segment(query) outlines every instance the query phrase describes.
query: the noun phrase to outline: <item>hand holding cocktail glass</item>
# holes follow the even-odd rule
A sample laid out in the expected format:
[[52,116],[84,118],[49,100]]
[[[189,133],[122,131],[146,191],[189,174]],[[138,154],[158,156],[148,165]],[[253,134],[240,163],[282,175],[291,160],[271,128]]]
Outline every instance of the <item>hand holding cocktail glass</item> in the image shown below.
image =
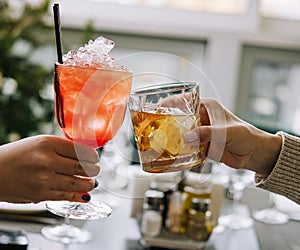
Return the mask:
[[[92,67],[73,66],[65,63],[63,64],[55,64],[55,108],[57,120],[60,127],[67,138],[79,144],[83,144],[94,149],[102,147],[113,138],[123,121],[125,113],[131,85],[131,73],[126,71],[103,69]],[[95,203],[91,202],[87,204],[71,204],[68,208],[65,202],[53,202],[48,204],[48,208],[53,212],[59,215],[76,219],[93,219],[105,217],[111,213],[111,209],[104,204]],[[80,150],[78,154],[80,159]],[[74,144],[75,148],[76,151],[76,144]],[[84,160],[82,164],[84,167]]]
[[[82,144],[94,149],[104,146],[117,132],[123,121],[129,96],[131,85],[131,73],[125,70],[103,68],[92,66],[74,66],[65,62],[64,64],[55,63],[55,111],[58,124],[66,137],[75,142],[74,146],[80,160],[81,157],[80,152],[76,147],[77,143]],[[72,219],[94,219],[103,218],[109,216],[112,212],[111,208],[102,202],[92,201],[87,203],[61,202],[54,202],[47,202],[47,207],[52,213]],[[82,161],[83,168],[86,163]],[[94,46],[97,46],[96,40]]]
[[[75,145],[83,144],[93,149],[102,147],[113,138],[122,124],[124,118],[132,82],[132,73],[116,63],[108,54],[115,44],[106,38],[100,37],[94,41],[91,41],[87,44],[76,51],[70,51],[63,60],[59,56],[59,63],[55,64],[54,88],[55,92],[55,112],[58,124],[65,136],[74,142],[74,147],[83,168],[86,164],[81,149]],[[87,203],[77,202],[53,201],[47,203],[47,208],[53,213],[71,219],[82,219],[82,220],[103,218],[108,216],[113,212],[111,208],[102,202],[92,200]],[[71,234],[71,227],[65,227],[60,230],[54,230],[44,227],[43,234],[48,238],[67,242],[84,242],[88,237],[80,241],[78,240],[83,233],[75,234]],[[88,168],[84,169],[88,172]]]

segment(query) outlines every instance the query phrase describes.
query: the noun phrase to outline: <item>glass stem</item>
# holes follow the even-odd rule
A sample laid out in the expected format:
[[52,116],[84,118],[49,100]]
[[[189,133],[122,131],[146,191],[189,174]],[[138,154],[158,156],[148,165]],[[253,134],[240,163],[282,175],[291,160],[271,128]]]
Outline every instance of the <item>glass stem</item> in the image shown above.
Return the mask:
[[271,210],[276,209],[275,202],[274,201],[273,194],[271,193],[269,193],[269,198],[268,203],[269,209],[273,209]]
[[233,194],[233,201],[232,206],[233,214],[236,214],[238,211],[239,199],[237,197],[237,192],[239,191],[235,190]]
[[66,217],[65,216],[64,224],[68,225],[72,224],[70,222],[70,218]]
[[[233,201],[232,206],[233,212],[234,214],[238,214],[239,212],[239,207],[243,194],[243,190],[238,188],[238,189],[234,187],[233,190],[234,190],[233,193]],[[235,184],[232,185],[235,186]]]

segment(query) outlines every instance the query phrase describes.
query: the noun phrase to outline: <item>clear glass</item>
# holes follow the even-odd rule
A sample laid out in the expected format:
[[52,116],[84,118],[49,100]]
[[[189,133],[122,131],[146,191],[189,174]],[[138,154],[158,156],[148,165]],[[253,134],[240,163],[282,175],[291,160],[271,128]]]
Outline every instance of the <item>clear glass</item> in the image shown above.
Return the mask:
[[245,213],[241,213],[241,200],[243,196],[243,192],[246,186],[250,183],[246,173],[242,170],[236,170],[234,174],[230,177],[231,183],[229,187],[229,190],[232,194],[233,201],[232,206],[232,213],[225,215],[221,216],[218,221],[219,225],[232,229],[236,230],[248,228],[252,227],[254,223],[253,219]]
[[268,208],[256,211],[254,211],[252,215],[253,215],[254,219],[258,221],[263,222],[267,224],[284,224],[288,222],[289,220],[289,215],[282,212],[277,209],[274,200],[274,195],[276,194],[270,193],[269,196],[269,206]]
[[46,238],[51,240],[60,242],[66,245],[70,244],[79,243],[84,243],[90,241],[92,238],[92,234],[88,231],[81,229],[78,228],[70,224],[69,218],[65,218],[65,222],[61,225],[55,226],[46,226],[42,228],[41,232]]
[[129,105],[135,137],[141,165],[144,171],[152,173],[158,173],[179,171],[203,165],[205,161],[205,156],[204,147],[200,145],[190,145],[184,143],[183,134],[200,125],[200,101],[199,84],[196,82],[183,82],[179,83],[173,83],[153,86],[134,90],[130,96]]
[[[86,67],[71,66],[55,63],[55,79],[54,83],[55,95],[55,111],[58,124],[61,129],[67,138],[75,142],[86,145],[94,149],[101,148],[114,137],[122,124],[125,114],[130,92],[132,79],[132,73],[125,71],[104,70]],[[47,203],[47,207],[49,211],[57,215],[72,219],[89,220],[103,218],[109,216],[113,210],[109,206],[102,202],[93,200],[87,203],[60,201],[52,201]],[[63,233],[68,232],[61,240],[66,241],[66,237],[70,236],[68,241],[72,242],[73,235],[78,235],[74,238],[80,237],[84,240],[76,239],[79,243],[90,239],[86,234],[76,234],[75,231],[71,233],[71,229],[78,231],[78,228],[68,225],[61,225],[57,230],[44,229],[43,233],[46,238],[58,240],[57,232]],[[76,149],[76,144],[74,144],[79,161],[80,159],[80,151]]]

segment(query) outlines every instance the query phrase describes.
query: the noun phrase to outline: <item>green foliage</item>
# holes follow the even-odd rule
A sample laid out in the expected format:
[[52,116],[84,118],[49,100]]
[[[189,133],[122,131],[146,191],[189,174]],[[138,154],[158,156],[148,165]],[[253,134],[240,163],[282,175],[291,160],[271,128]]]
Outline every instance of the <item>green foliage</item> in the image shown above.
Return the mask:
[[[22,5],[17,10],[9,4],[13,1],[0,0],[0,144],[6,143],[12,140],[29,136],[33,134],[44,133],[43,126],[44,125],[53,123],[53,100],[45,97],[40,93],[52,83],[52,71],[30,60],[30,53],[43,44],[37,32],[49,32],[49,28],[44,21],[47,16],[50,2],[49,0],[42,1],[39,5],[33,6],[23,1],[19,1]],[[16,47],[20,45],[23,46],[21,52],[16,52]]]

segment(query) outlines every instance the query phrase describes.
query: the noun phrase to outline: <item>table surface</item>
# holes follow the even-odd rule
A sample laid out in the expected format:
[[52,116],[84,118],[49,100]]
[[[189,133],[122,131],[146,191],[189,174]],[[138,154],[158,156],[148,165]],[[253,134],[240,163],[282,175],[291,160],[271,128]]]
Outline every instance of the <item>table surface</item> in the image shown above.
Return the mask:
[[[114,207],[112,215],[109,218],[91,221],[82,222],[82,228],[88,230],[93,234],[93,238],[90,242],[82,244],[77,244],[65,245],[45,239],[39,232],[42,225],[31,225],[20,222],[13,223],[5,220],[0,220],[0,228],[15,227],[25,230],[29,240],[29,250],[63,250],[61,249],[80,250],[87,249],[91,250],[96,249],[110,250],[159,249],[157,248],[150,248],[143,247],[140,243],[141,234],[136,219],[130,217],[130,208],[131,200],[126,198],[111,196],[110,199],[114,199]],[[299,233],[300,225],[299,221],[291,221],[284,225],[267,225],[256,221],[252,228],[240,230],[232,230],[226,229],[220,232],[216,230],[211,236],[203,249],[210,250],[249,250],[269,249],[276,250],[296,250],[300,249],[300,244]],[[246,192],[246,197],[245,202],[251,210],[259,209],[267,205],[265,204],[252,201],[267,200],[256,194]],[[228,213],[230,206],[230,201],[224,198],[222,213]]]

